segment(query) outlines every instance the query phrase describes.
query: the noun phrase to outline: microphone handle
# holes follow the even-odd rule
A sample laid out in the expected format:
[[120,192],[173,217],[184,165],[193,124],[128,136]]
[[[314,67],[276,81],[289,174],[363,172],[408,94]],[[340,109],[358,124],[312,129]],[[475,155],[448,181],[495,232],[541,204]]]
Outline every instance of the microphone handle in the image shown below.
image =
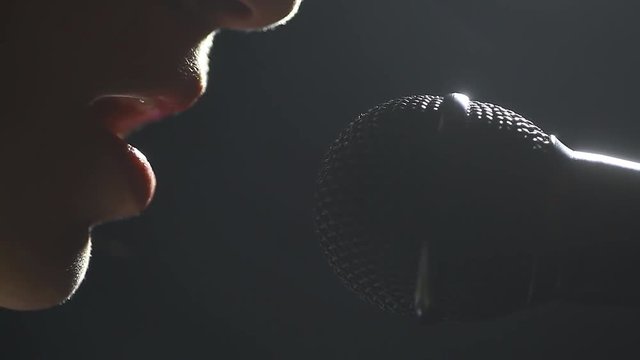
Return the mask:
[[640,307],[640,288],[636,284],[640,278],[640,222],[638,218],[640,211],[640,164],[610,157],[571,150],[552,137],[553,144],[572,159],[562,181],[566,181],[553,196],[560,201],[551,205],[553,216],[551,233],[556,233],[558,241],[555,249],[535,256],[532,280],[532,301],[542,301],[555,298],[584,304]]

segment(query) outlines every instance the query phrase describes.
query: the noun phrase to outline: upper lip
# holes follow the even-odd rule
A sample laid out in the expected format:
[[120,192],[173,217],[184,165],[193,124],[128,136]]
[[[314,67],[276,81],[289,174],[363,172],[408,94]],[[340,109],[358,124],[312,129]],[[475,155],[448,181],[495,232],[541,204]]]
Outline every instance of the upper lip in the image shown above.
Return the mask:
[[89,104],[90,116],[106,127],[111,132],[121,138],[125,137],[135,130],[149,123],[183,111],[192,106],[205,91],[207,80],[208,60],[207,56],[213,35],[213,32],[207,38],[202,40],[197,47],[191,49],[188,56],[175,61],[169,57],[158,69],[150,68],[150,72],[138,73],[130,73],[128,68],[114,79],[104,79],[95,85],[89,93],[93,95],[88,98]]

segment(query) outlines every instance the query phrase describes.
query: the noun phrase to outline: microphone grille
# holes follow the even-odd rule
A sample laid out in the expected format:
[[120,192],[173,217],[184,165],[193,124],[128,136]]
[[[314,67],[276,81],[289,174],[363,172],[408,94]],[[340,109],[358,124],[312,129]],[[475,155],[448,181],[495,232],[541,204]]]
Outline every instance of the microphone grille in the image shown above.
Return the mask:
[[[506,195],[495,201],[536,201],[533,189],[542,168],[533,164],[550,152],[550,137],[530,121],[510,110],[491,104],[472,101],[467,104],[463,116],[452,116],[447,98],[428,95],[416,95],[388,101],[360,115],[341,132],[323,159],[317,183],[315,221],[322,248],[332,269],[345,285],[364,299],[385,310],[402,314],[415,313],[414,296],[420,243],[433,234],[432,227],[451,223],[451,212],[468,205],[451,200],[448,189],[465,194],[465,180],[474,186],[486,187],[486,194],[495,190]],[[462,308],[465,300],[455,299],[455,291],[450,291],[441,299]],[[527,199],[513,199],[512,190],[524,186]],[[506,232],[515,226],[506,211],[501,214]],[[500,168],[480,169],[474,167],[490,166],[496,162]],[[457,246],[443,244],[443,254]],[[523,163],[527,163],[525,171],[516,170]],[[507,178],[505,172],[520,174]],[[505,181],[494,181],[500,175]],[[498,161],[484,161],[498,157]]]

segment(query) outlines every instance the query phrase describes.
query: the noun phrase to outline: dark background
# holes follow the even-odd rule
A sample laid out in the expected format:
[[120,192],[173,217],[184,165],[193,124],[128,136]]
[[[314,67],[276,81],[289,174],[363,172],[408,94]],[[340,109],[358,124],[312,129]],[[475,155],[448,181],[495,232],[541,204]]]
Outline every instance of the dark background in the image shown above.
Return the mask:
[[208,93],[195,108],[171,121],[152,126],[131,139],[152,161],[159,179],[156,199],[143,217],[97,229],[92,264],[82,288],[68,304],[51,310],[31,313],[0,312],[0,358],[75,359],[239,359],[252,358],[303,359],[495,359],[638,358],[639,310],[554,304],[492,321],[422,327],[410,318],[381,313],[346,290],[332,274],[319,249],[312,222],[313,190],[320,157],[341,128],[359,113],[384,100],[410,94],[464,92],[474,99],[496,103],[520,112],[573,148],[640,160],[639,125],[636,121],[640,77],[638,45],[640,30],[635,7],[626,1],[587,2],[574,0],[513,1],[307,0],[295,20],[277,31],[249,34],[222,32],[216,39],[212,55],[212,76]]

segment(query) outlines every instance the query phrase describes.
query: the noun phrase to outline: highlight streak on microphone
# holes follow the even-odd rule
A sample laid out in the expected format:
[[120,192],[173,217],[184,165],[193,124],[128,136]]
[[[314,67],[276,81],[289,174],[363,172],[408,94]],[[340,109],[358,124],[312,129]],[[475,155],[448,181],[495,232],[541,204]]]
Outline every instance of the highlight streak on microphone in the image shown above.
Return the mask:
[[569,148],[562,143],[553,135],[551,135],[551,140],[553,144],[557,146],[562,151],[572,159],[581,160],[603,164],[608,164],[627,169],[632,170],[640,171],[640,163],[626,160],[605,155],[587,152],[580,151],[576,151]]

